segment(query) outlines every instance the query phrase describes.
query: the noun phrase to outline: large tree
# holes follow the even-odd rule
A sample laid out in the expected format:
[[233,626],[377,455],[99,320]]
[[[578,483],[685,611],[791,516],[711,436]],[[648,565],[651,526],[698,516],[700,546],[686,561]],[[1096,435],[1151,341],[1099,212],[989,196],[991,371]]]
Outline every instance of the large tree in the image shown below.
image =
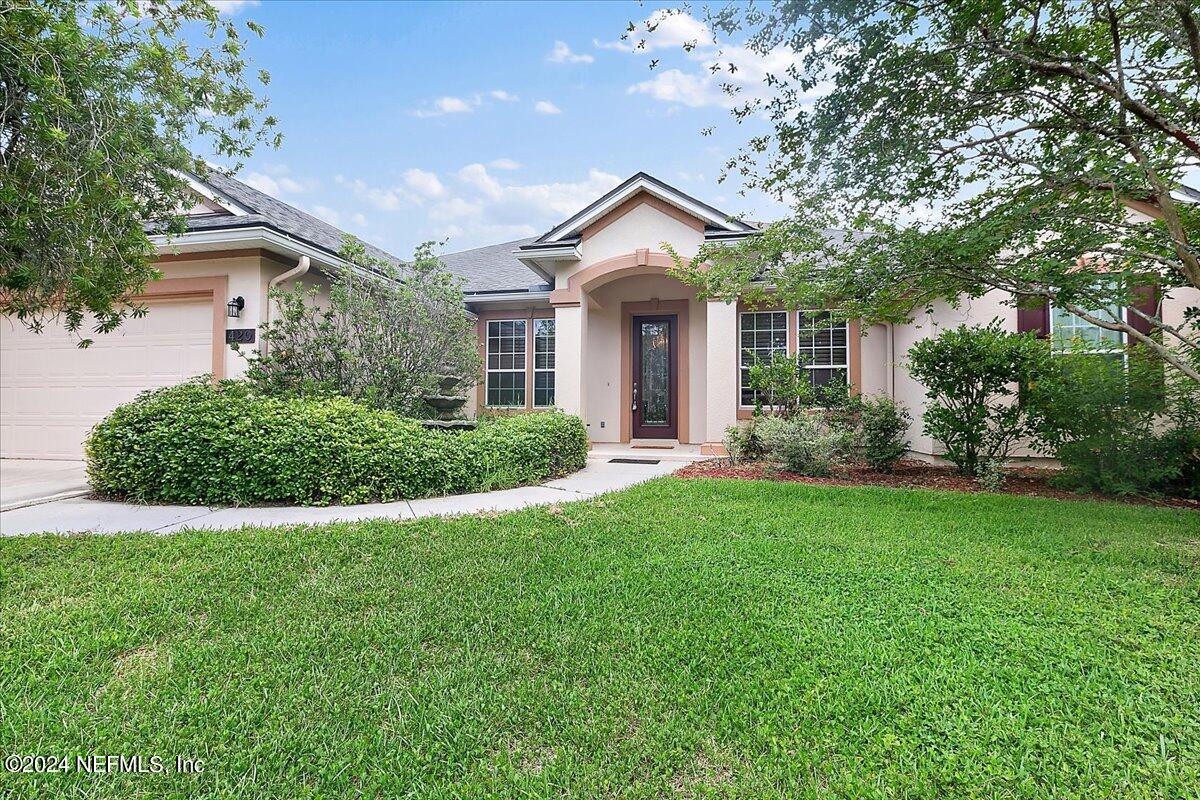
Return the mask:
[[[768,118],[773,133],[757,137],[726,166],[793,205],[796,213],[739,248],[708,247],[701,258],[710,268],[680,270],[707,295],[727,296],[772,284],[795,306],[838,305],[843,315],[901,322],[939,298],[953,301],[998,288],[1025,303],[1052,302],[1149,348],[1192,379],[1200,382],[1200,311],[1191,308],[1183,321],[1169,322],[1140,302],[1149,283],[1160,293],[1179,286],[1200,287],[1200,212],[1180,183],[1200,162],[1200,7],[1195,0],[1117,0],[1090,2],[1030,0],[796,0],[765,7],[730,6],[708,17],[715,31],[744,37],[759,54],[788,47],[796,55],[787,71],[769,76],[770,92],[735,108],[738,119]],[[1146,211],[1153,222],[1131,221],[1130,208]]]
[[[249,79],[241,28],[204,0],[97,2],[87,0],[0,0],[0,310],[39,330],[48,318],[61,317],[70,330],[79,330],[86,322],[98,332],[109,332],[138,307],[126,301],[154,277],[155,250],[146,232],[147,223],[166,233],[182,230],[181,212],[195,202],[182,172],[205,174],[205,155],[238,165],[263,140],[278,144],[274,118],[264,115],[265,100],[255,95],[251,82],[268,83],[265,71]],[[261,36],[260,26],[246,21],[244,29]]]

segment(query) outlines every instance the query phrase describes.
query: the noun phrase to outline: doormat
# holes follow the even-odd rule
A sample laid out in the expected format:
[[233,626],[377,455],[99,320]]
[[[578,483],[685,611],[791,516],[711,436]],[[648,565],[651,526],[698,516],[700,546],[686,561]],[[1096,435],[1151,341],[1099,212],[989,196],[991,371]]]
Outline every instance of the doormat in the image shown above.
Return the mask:
[[632,449],[649,449],[670,450],[674,450],[674,445],[665,445],[643,444],[630,445]]
[[608,463],[633,464],[639,464],[652,465],[660,463],[660,459],[621,458],[611,458]]

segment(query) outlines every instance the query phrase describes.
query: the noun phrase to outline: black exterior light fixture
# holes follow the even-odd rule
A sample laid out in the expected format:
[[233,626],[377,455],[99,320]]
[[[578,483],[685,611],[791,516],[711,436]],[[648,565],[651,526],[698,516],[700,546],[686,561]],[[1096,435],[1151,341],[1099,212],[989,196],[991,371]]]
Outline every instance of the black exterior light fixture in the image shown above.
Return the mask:
[[239,318],[242,310],[245,306],[245,302],[243,296],[238,296],[229,300],[227,304],[227,316],[230,318]]

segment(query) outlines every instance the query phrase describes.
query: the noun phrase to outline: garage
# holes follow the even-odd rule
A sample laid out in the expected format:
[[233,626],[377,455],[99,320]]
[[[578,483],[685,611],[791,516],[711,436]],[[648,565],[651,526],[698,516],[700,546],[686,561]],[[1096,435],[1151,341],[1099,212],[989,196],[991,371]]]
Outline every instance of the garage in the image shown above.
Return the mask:
[[147,304],[148,313],[142,318],[126,320],[113,334],[95,335],[93,345],[83,350],[77,346],[77,339],[59,326],[50,326],[36,335],[14,320],[0,320],[0,457],[34,459],[81,459],[84,441],[91,427],[117,406],[145,389],[175,384],[194,376],[214,371],[214,313],[211,295],[198,299],[194,297],[156,300]]

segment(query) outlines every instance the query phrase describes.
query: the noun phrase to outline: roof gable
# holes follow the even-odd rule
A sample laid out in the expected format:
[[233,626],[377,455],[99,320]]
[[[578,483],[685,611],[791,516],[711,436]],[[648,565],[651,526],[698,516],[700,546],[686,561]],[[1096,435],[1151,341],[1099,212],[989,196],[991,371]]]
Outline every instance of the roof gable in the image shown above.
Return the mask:
[[529,247],[554,245],[576,239],[581,236],[582,231],[640,193],[645,193],[677,209],[703,223],[705,230],[728,233],[745,233],[757,230],[752,226],[738,220],[731,219],[729,215],[643,172],[639,172],[534,241]]

